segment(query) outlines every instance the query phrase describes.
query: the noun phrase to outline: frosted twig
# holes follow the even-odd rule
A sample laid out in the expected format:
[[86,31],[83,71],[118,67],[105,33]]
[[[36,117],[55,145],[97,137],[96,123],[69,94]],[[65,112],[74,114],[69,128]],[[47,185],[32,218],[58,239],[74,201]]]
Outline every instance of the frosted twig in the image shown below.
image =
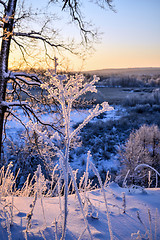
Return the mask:
[[[97,170],[94,164],[89,160],[89,164],[90,164],[93,171],[97,177],[101,188],[105,203],[106,210],[107,214],[108,226],[110,235],[110,239],[113,240],[113,233],[112,231],[110,218],[109,213],[107,200],[104,188],[102,182],[101,178],[98,171]],[[90,154],[90,153],[91,152],[87,153]]]
[[140,164],[133,170],[135,171],[139,168],[147,167],[148,168],[152,169],[154,172],[155,170],[155,172],[159,177],[160,175],[160,173],[154,168],[147,164]]
[[151,224],[152,220],[151,222],[151,216],[150,209],[148,209],[148,216],[149,220],[150,232],[150,240],[152,240],[152,222]]
[[122,199],[123,203],[122,201],[123,213],[127,212],[126,211],[126,201],[125,192],[123,192],[122,195]]
[[5,189],[6,180],[9,174],[10,169],[13,165],[12,162],[10,162],[7,168],[4,178],[2,185],[2,191],[1,189],[2,195],[3,196]]
[[79,240],[81,240],[83,235],[85,232],[87,228],[86,226],[85,228],[82,232],[78,239]]
[[58,240],[58,235],[57,224],[56,217],[54,222],[55,226],[55,240]]
[[73,181],[76,192],[80,207],[82,214],[86,225],[87,231],[88,229],[90,239],[92,240],[93,239],[92,236],[88,223],[87,218],[86,220],[85,213],[84,212],[82,203],[80,195],[78,189],[76,182],[74,178],[74,176],[71,168],[69,164],[69,171]]
[[60,187],[61,185],[61,178],[59,178],[58,181],[58,193],[59,201],[60,213],[61,219],[62,217],[62,210],[61,197]]
[[127,187],[127,183],[126,185],[127,181],[126,181],[130,171],[130,169],[129,169],[126,174],[122,184],[122,187]]
[[37,200],[37,196],[38,194],[37,191],[34,195],[34,198],[32,204],[30,205],[31,209],[29,213],[27,215],[27,222],[26,231],[28,231],[28,230],[31,226],[31,220],[33,215],[33,211]]
[[137,211],[137,217],[140,222],[144,227],[147,235],[149,236],[149,232],[146,226],[143,222],[140,216],[139,211]]
[[40,230],[40,234],[41,233],[43,239],[46,240],[47,240],[43,232],[43,230]]

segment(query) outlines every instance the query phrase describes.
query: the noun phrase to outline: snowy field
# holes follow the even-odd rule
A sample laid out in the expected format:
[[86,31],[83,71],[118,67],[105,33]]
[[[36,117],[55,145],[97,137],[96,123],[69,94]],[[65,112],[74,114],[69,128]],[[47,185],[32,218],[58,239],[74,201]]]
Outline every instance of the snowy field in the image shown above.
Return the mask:
[[[13,118],[9,118],[6,125],[6,130],[7,134],[14,136],[15,135],[19,132],[24,130],[24,128],[22,125],[22,124],[12,117]],[[73,110],[71,114],[71,125],[81,122],[88,116],[88,109],[76,109],[78,110]],[[114,120],[118,119],[125,111],[125,109],[120,106],[116,106],[114,110],[107,112],[104,118],[104,121],[111,120],[111,119]],[[40,117],[40,119],[46,123],[53,123],[55,120],[56,115],[46,114],[41,114]],[[24,114],[22,110],[17,108],[17,114],[18,116],[24,124],[27,124],[28,120],[28,116],[24,116]],[[91,121],[97,121],[97,118],[96,118]]]
[[[159,225],[160,219],[160,189],[134,189],[120,188],[116,183],[110,183],[108,187],[105,190],[107,198],[110,218],[113,235],[113,239],[125,240],[134,239],[160,239],[160,229]],[[32,204],[33,198],[21,197],[13,197],[13,224],[11,227],[11,238],[14,240],[33,239],[44,239],[48,240],[56,238],[55,232],[57,231],[57,236],[60,240],[60,222],[61,222],[59,198],[58,197],[50,198],[43,198],[44,216],[41,205],[41,199],[38,199],[36,203],[31,222],[31,227],[25,238],[25,231],[27,222],[26,217],[30,210],[30,204]],[[110,239],[105,204],[101,191],[99,189],[87,192],[88,204],[88,213],[86,210],[87,218],[93,239],[101,240]],[[69,240],[80,239],[87,240],[89,239],[89,235],[85,227],[84,221],[79,206],[78,201],[75,195],[70,195],[68,203],[69,207],[66,239]],[[0,240],[7,240],[7,230],[5,227],[5,220],[1,217]],[[2,198],[8,202],[12,201],[12,197]],[[0,205],[1,212],[4,203]],[[80,194],[83,200],[83,193]],[[125,197],[125,205],[124,202],[124,195]],[[61,200],[63,204],[63,197]]]

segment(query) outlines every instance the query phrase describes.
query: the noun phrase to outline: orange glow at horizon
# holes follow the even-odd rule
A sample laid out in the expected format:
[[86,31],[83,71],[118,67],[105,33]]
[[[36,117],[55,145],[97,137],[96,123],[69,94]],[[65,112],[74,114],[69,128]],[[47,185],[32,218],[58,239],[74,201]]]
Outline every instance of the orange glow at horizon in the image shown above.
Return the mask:
[[[159,63],[160,56],[160,52],[155,50],[148,49],[148,51],[142,48],[138,51],[133,48],[109,48],[105,48],[105,46],[101,46],[93,55],[87,57],[85,61],[84,61],[76,56],[67,56],[66,54],[66,59],[62,60],[60,56],[57,56],[59,64],[58,66],[58,70],[74,71],[95,70],[113,68],[131,68],[154,67],[160,67],[160,61]],[[28,67],[33,68],[42,68],[46,69],[49,68],[54,67],[54,62],[49,60],[47,64],[44,56],[36,56],[38,57],[28,59],[29,64]],[[27,66],[21,54],[17,52],[16,56],[12,55],[10,57],[10,62],[9,66],[14,69],[17,68],[24,68]]]

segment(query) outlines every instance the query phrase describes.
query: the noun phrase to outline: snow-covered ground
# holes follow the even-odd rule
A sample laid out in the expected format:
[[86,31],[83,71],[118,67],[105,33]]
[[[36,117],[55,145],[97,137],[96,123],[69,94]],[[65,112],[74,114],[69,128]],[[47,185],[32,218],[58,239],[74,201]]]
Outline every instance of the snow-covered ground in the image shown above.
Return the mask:
[[[17,132],[23,131],[24,129],[23,125],[18,121],[15,118],[11,117],[13,118],[9,118],[6,124],[6,130],[7,134],[14,136],[17,136]],[[88,110],[84,109],[80,109],[76,110],[73,110],[71,114],[71,125],[81,122],[88,116]],[[117,119],[125,113],[125,109],[120,106],[116,106],[114,110],[107,112],[105,116],[104,117],[103,121],[105,121],[113,119]],[[54,115],[48,114],[43,114],[41,115],[40,116],[41,120],[45,122],[46,123],[53,123],[53,122],[55,119],[55,113]],[[17,109],[17,114],[18,116],[24,124],[27,124],[28,120],[29,122],[27,115],[26,117],[21,109]],[[96,118],[91,121],[97,121],[98,119]]]
[[[125,240],[134,239],[156,239],[156,240],[160,239],[160,229],[159,225],[160,219],[160,189],[134,189],[120,188],[116,183],[110,183],[108,187],[105,190],[107,198],[111,224],[113,235],[113,239]],[[61,219],[60,215],[59,200],[58,196],[53,198],[43,198],[43,202],[46,224],[43,216],[43,212],[41,206],[41,201],[39,198],[36,203],[31,224],[31,228],[27,235],[29,240],[46,239],[46,240],[55,239],[55,222],[57,221],[57,227],[58,237],[60,237],[60,224]],[[101,240],[110,239],[106,210],[103,197],[101,190],[97,189],[86,193],[89,200],[89,205],[92,204],[93,213],[89,212],[87,218],[91,231],[93,239]],[[14,205],[13,212],[13,224],[11,227],[11,236],[13,240],[21,240],[25,239],[25,231],[27,222],[26,218],[27,214],[30,210],[30,204],[34,201],[32,197],[28,198],[22,197],[14,197],[13,200]],[[69,209],[68,216],[66,240],[73,240],[78,239],[85,229],[85,225],[79,206],[78,201],[75,195],[70,195],[68,205]],[[3,227],[5,223],[1,215],[0,238],[2,240],[7,240],[7,229]],[[80,239],[87,240],[89,239],[89,235],[86,229]],[[124,206],[124,196],[125,194],[126,206],[126,212],[123,214]],[[11,197],[7,197],[5,201],[11,201]],[[0,206],[0,211],[2,211],[2,203]]]

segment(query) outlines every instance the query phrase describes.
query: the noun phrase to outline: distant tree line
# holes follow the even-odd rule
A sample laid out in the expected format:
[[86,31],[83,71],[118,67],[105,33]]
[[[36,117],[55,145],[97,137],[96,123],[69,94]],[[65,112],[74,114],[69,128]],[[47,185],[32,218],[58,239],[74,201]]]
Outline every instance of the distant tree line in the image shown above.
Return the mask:
[[160,87],[160,75],[156,75],[152,76],[148,75],[136,76],[136,75],[134,76],[116,75],[112,74],[114,75],[102,76],[100,82],[97,84],[102,85],[108,87]]

